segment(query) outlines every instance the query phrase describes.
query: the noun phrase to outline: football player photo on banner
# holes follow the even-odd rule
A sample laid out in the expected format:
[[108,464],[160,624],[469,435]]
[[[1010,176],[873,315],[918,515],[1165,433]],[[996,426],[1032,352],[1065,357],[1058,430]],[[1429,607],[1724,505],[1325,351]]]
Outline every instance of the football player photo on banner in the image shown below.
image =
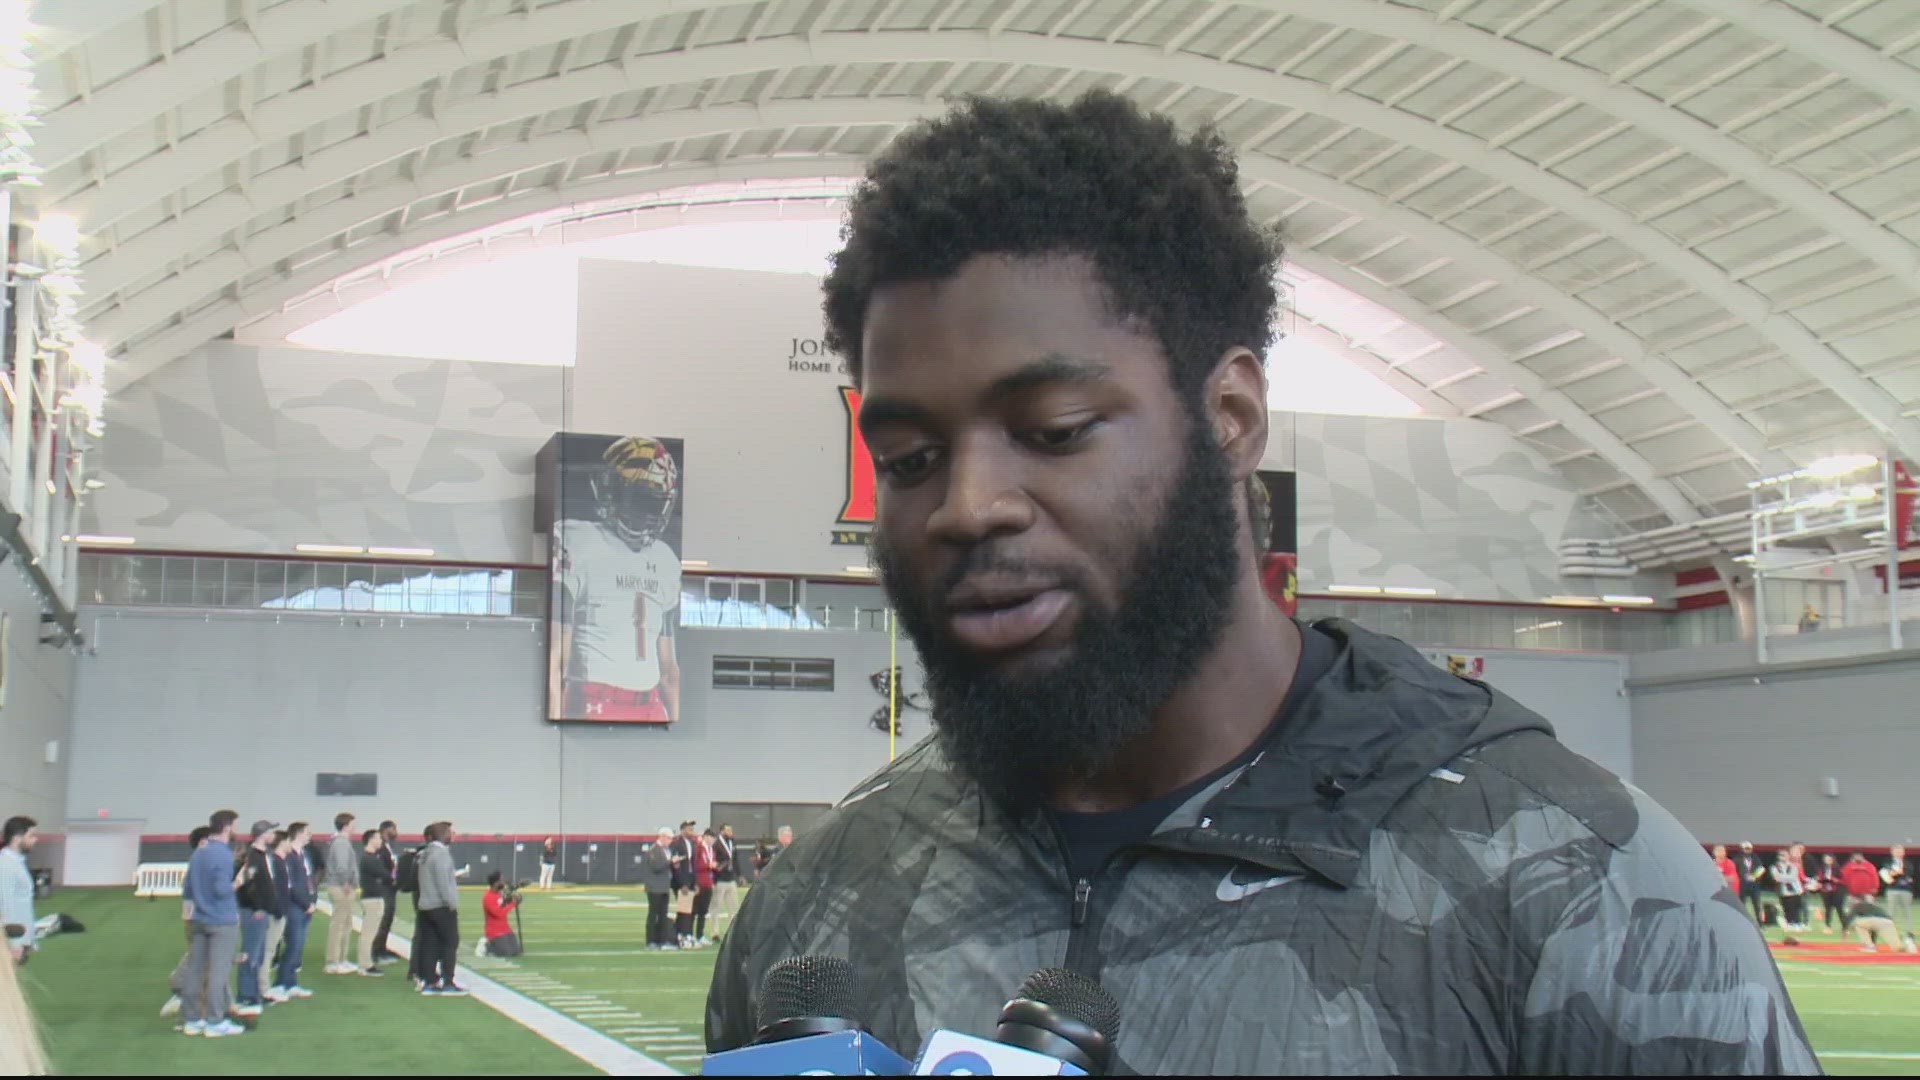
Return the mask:
[[552,596],[550,607],[548,716],[551,721],[614,724],[671,724],[680,719],[680,673],[675,645],[681,590],[683,444],[680,439],[566,433],[556,436],[543,455],[542,479],[548,482],[552,501],[543,500],[541,517],[549,524]]

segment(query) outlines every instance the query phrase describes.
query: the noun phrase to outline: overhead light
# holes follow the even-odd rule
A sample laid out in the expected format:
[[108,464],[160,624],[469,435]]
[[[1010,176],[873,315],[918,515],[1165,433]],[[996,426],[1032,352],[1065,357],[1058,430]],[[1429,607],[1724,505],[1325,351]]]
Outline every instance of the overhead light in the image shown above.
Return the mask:
[[1376,586],[1332,584],[1328,586],[1328,592],[1334,594],[1361,595],[1380,595],[1383,591],[1381,587]]
[[1602,598],[1607,604],[1626,605],[1650,605],[1656,602],[1653,597],[1629,595],[1606,595]]
[[125,546],[137,543],[134,537],[87,535],[83,534],[76,537],[76,542],[84,546],[101,545],[108,545]]
[[681,563],[682,567],[706,568],[708,564],[707,560],[697,559],[683,559]]
[[433,548],[381,547],[371,547],[366,550],[369,555],[390,557],[413,558],[431,558],[435,553]]
[[64,214],[46,214],[35,223],[34,230],[36,238],[50,250],[58,252],[71,252],[77,250],[80,238],[78,222],[72,217]]
[[1426,597],[1437,596],[1438,592],[1437,588],[1424,587],[1385,586],[1383,592],[1388,595],[1403,596],[1421,596]]
[[88,478],[85,482],[85,486],[87,490],[99,490],[107,486],[105,481],[98,478]]
[[1517,629],[1515,633],[1525,633],[1557,628],[1564,626],[1563,621],[1553,620],[1538,623]]
[[1550,604],[1579,605],[1597,605],[1601,602],[1600,598],[1592,596],[1575,596],[1562,595],[1545,597],[1544,602]]
[[853,565],[849,565],[845,567],[847,572],[855,574],[871,576],[873,572],[872,568],[867,566]]
[[1751,554],[1743,554],[1734,556],[1732,561],[1737,563],[1752,564],[1755,560],[1755,556]]
[[1803,471],[1808,477],[1826,479],[1842,476],[1879,464],[1879,458],[1868,454],[1846,454],[1826,457],[1815,461]]
[[303,544],[295,544],[295,550],[302,553],[315,554],[342,555],[355,555],[364,553],[366,549],[356,546],[352,546],[321,544]]
[[44,482],[46,489],[49,495],[56,495],[58,490],[56,484],[51,478]]

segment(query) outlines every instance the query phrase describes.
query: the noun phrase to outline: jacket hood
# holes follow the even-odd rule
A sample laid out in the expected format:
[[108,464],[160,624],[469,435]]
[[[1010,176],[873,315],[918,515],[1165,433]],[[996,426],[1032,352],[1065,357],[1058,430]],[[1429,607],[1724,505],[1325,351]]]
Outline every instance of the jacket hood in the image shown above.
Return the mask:
[[1391,808],[1416,785],[1467,750],[1524,730],[1553,735],[1549,722],[1493,688],[1442,671],[1404,643],[1336,618],[1313,624],[1340,644],[1338,657],[1288,721],[1246,768],[1222,780],[1174,813],[1154,836],[1155,846],[1235,858],[1285,872],[1308,871],[1343,887],[1353,885],[1372,833]]

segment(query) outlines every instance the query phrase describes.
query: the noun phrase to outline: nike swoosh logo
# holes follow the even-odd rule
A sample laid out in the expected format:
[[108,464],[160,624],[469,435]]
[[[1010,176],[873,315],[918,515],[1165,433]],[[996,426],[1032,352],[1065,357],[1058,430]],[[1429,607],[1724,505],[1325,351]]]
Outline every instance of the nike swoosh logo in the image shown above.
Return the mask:
[[1294,881],[1301,880],[1304,875],[1286,875],[1243,884],[1233,881],[1233,871],[1231,867],[1216,888],[1216,899],[1226,903],[1234,903],[1260,892],[1287,884]]

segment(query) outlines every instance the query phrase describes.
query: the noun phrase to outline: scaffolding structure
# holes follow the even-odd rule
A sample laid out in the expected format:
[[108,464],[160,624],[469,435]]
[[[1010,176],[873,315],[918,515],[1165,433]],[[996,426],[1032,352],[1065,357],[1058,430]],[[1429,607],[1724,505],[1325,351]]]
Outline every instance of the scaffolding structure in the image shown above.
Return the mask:
[[[1895,453],[1891,448],[1880,456],[1861,454],[1836,456],[1795,471],[1750,482],[1750,552],[1735,559],[1751,566],[1753,573],[1755,647],[1757,663],[1768,663],[1769,627],[1767,588],[1768,578],[1806,580],[1807,572],[1857,567],[1885,561],[1888,599],[1886,617],[1889,648],[1903,648],[1899,591],[1899,534],[1895,519]],[[1846,582],[1850,597],[1858,586],[1850,577]]]

